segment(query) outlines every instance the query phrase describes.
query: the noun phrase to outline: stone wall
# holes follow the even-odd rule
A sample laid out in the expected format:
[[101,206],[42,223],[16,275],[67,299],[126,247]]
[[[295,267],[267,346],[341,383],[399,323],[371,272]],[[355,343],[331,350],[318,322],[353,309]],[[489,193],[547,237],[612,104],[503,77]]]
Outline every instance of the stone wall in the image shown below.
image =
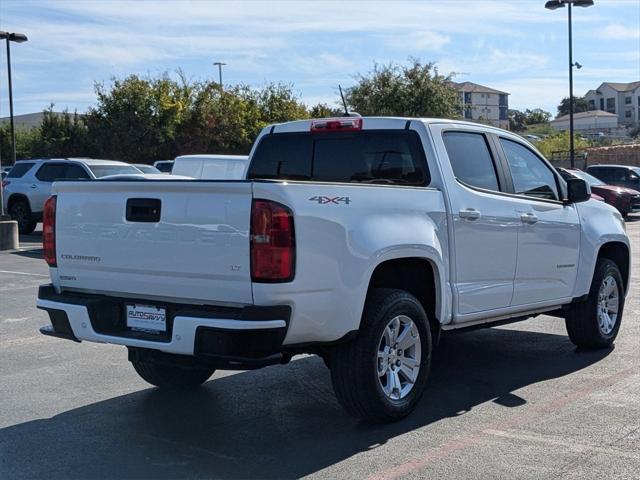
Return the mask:
[[595,147],[587,149],[587,165],[602,164],[615,164],[640,166],[640,143],[635,144],[610,146],[606,147]]

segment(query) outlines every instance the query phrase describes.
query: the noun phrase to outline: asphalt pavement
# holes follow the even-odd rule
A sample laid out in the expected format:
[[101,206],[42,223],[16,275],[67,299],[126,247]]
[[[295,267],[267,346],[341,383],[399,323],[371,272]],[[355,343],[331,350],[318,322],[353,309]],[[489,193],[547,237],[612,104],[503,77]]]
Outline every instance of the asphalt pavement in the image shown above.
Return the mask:
[[[0,479],[169,478],[248,478],[381,479],[406,478],[639,479],[640,471],[640,267],[635,260],[622,326],[614,349],[580,352],[567,339],[563,320],[545,316],[502,327],[445,335],[435,355],[430,385],[417,410],[408,418],[392,425],[372,426],[350,418],[339,406],[333,394],[328,371],[319,357],[298,357],[289,364],[247,372],[218,372],[200,389],[183,394],[158,391],[140,379],[128,362],[125,347],[65,341],[40,335],[37,328],[48,323],[47,315],[34,307],[38,285],[49,281],[39,245],[41,232],[22,238],[22,251],[0,253]],[[640,215],[627,222],[635,253],[640,250]]]

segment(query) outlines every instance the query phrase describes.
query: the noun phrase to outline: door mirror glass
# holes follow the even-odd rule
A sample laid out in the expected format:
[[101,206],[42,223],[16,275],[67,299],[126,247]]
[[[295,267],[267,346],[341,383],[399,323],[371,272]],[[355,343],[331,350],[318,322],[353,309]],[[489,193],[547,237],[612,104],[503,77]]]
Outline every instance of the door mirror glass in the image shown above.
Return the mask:
[[590,199],[591,193],[590,188],[586,181],[582,179],[578,178],[571,178],[566,180],[567,184],[568,197],[567,199],[568,203],[578,203],[586,201]]

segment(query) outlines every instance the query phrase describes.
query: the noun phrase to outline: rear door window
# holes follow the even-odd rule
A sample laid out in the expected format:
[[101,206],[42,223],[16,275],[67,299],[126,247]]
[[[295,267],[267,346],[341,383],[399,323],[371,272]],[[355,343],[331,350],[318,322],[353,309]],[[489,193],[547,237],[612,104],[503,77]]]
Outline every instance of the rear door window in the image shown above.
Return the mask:
[[68,164],[65,174],[64,178],[69,179],[87,179],[90,177],[83,168],[78,165]]
[[66,174],[67,164],[63,163],[46,163],[37,171],[36,176],[40,181],[45,182],[52,182],[58,179],[64,179]]
[[603,167],[599,168],[592,168],[588,169],[589,173],[606,182],[610,182],[610,181],[614,180],[614,175],[610,168]]
[[7,178],[19,178],[23,176],[33,167],[34,163],[32,162],[17,162],[10,171],[7,176]]
[[422,146],[416,132],[408,130],[374,130],[370,131],[329,133],[300,133],[268,135],[262,139],[255,152],[248,173],[250,179],[262,178],[304,180],[335,182],[391,184],[396,185],[427,185],[430,179]]
[[499,191],[499,184],[495,165],[490,152],[485,135],[479,133],[463,132],[444,132],[443,138],[454,174],[459,181],[469,186],[476,187],[488,190]]

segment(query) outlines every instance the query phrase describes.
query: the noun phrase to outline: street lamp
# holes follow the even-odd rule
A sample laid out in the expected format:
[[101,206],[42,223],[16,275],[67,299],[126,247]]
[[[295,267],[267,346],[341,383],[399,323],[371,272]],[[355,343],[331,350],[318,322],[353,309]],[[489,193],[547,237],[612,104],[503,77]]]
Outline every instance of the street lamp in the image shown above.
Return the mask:
[[9,97],[10,117],[10,121],[12,141],[12,155],[13,165],[16,161],[16,152],[15,133],[13,109],[12,86],[11,70],[10,47],[10,42],[22,43],[28,40],[27,36],[21,33],[11,33],[3,31],[0,31],[0,39],[6,39],[7,63],[8,75]]
[[213,64],[214,66],[218,66],[219,74],[219,84],[222,90],[223,85],[222,82],[222,66],[228,65],[226,63],[218,62],[214,62]]
[[[21,33],[11,33],[3,31],[0,31],[0,39],[6,39],[7,62],[9,95],[10,119],[11,140],[12,150],[12,164],[15,165],[16,161],[16,148],[15,133],[13,109],[12,87],[11,72],[10,49],[10,42],[22,43],[28,40],[27,36]],[[3,192],[3,188],[0,183],[0,216],[4,216]],[[0,160],[0,170],[1,168],[1,158]]]
[[572,58],[572,6],[581,7],[589,7],[594,5],[594,0],[550,0],[546,2],[545,7],[550,10],[555,10],[563,7],[568,4],[568,29],[569,51],[569,85],[570,93],[569,97],[570,103],[570,116],[569,120],[570,130],[570,164],[572,169],[575,168],[574,145],[574,107],[573,84],[573,67],[581,68],[582,66],[576,62],[575,65]]

